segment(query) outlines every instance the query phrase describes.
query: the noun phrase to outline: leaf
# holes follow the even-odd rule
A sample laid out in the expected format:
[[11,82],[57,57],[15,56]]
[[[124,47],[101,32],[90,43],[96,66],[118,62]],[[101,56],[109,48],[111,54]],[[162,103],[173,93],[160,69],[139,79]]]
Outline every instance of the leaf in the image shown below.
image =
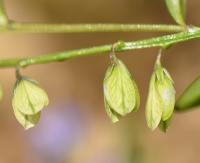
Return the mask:
[[12,105],[15,111],[16,110],[17,110],[26,115],[32,115],[40,112],[43,108],[47,106],[49,102],[47,93],[37,85],[31,81],[30,80],[22,79],[21,80],[17,82],[15,87],[12,101]]
[[153,73],[150,82],[149,91],[147,99],[147,102],[145,112],[147,124],[149,128],[153,130],[156,129],[160,122],[162,115],[163,109],[163,105],[162,100],[157,90],[155,85],[156,75],[157,74]]
[[40,114],[41,114],[40,112],[36,114],[32,115],[26,115],[20,112],[19,110],[15,109],[14,108],[14,113],[17,120],[24,128],[25,129],[27,130],[35,126],[38,122],[40,118]]
[[0,100],[2,100],[3,96],[3,91],[1,85],[0,87]]
[[200,76],[198,77],[190,84],[189,85],[184,91],[183,93],[176,102],[176,107],[175,107],[177,111],[185,111],[189,110],[194,107],[196,107],[200,105]]
[[115,112],[121,116],[123,116],[131,112],[132,111],[137,111],[139,107],[140,99],[138,89],[129,72],[126,67],[119,59],[115,58],[115,59],[114,63],[110,66],[109,67],[106,73],[104,80],[104,95],[105,99],[108,104],[109,107]]
[[185,12],[186,4],[186,0],[165,0],[165,2],[170,13],[173,18],[177,23],[181,25],[185,25]]

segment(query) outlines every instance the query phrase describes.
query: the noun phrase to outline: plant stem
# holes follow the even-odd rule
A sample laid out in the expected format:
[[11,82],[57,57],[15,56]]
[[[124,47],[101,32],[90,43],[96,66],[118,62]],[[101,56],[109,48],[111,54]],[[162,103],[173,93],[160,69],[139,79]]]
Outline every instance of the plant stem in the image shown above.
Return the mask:
[[[72,58],[86,56],[93,56],[99,54],[104,54],[111,51],[112,47],[112,43],[111,45],[96,46],[96,47],[81,49],[69,51],[58,53],[45,55],[34,57],[18,59],[12,59],[0,60],[0,67],[15,67],[17,66],[26,67],[30,65],[37,64],[42,64],[54,62],[67,60]],[[115,51],[118,52],[130,50],[148,48],[155,47],[159,47],[164,48],[169,46],[170,45],[181,42],[200,37],[200,29],[196,28],[192,29],[191,29],[187,32],[183,32],[176,34],[168,35],[149,39],[137,41],[129,42],[118,42],[115,47]]]
[[26,32],[31,33],[29,32],[36,33],[68,33],[95,32],[181,32],[185,30],[185,28],[181,26],[177,25],[151,24],[42,24],[22,23],[10,22],[7,27],[8,28],[0,28],[0,32]]
[[31,33],[29,32],[36,33],[70,33],[97,32],[180,32],[185,30],[185,27],[177,25],[147,24],[44,24],[24,23],[10,22],[7,26],[7,28],[0,28],[0,32],[26,32]]

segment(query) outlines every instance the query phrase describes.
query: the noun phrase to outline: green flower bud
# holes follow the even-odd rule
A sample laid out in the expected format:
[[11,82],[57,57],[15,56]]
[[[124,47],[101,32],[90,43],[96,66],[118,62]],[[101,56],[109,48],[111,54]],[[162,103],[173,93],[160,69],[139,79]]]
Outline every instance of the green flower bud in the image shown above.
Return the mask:
[[12,104],[15,116],[19,123],[26,129],[28,129],[35,126],[38,122],[40,117],[41,110],[48,105],[49,102],[47,93],[42,89],[38,86],[36,82],[25,77],[20,77],[20,78],[16,83],[14,88],[13,95]]
[[117,122],[121,116],[124,116],[132,111],[137,111],[139,107],[140,103],[140,99],[138,89],[136,84],[133,80],[128,70],[122,61],[121,61],[115,57],[114,56],[113,62],[109,67],[107,70],[104,80],[104,100],[106,111],[113,122]]
[[173,81],[166,69],[161,66],[160,59],[160,55],[159,55],[156,62],[154,72],[151,78],[149,91],[147,103],[146,108],[146,116],[148,127],[152,129],[152,130],[156,128],[159,125],[161,118],[163,122],[164,121],[168,120],[171,116],[174,110],[175,100],[175,90],[173,86]]

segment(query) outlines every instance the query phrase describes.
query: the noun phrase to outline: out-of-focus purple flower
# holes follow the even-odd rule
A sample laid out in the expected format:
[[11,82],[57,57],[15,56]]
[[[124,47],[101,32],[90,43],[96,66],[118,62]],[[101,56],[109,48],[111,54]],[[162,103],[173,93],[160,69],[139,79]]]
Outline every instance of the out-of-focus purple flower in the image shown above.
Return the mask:
[[53,163],[58,163],[67,157],[67,152],[69,155],[71,151],[76,144],[81,140],[82,140],[87,130],[86,122],[84,118],[83,108],[79,108],[77,105],[73,104],[71,105],[62,105],[51,108],[46,109],[43,113],[41,119],[38,126],[29,133],[27,133],[28,138],[29,138],[33,148],[34,152],[37,152],[41,157],[45,157],[48,163],[52,162]]

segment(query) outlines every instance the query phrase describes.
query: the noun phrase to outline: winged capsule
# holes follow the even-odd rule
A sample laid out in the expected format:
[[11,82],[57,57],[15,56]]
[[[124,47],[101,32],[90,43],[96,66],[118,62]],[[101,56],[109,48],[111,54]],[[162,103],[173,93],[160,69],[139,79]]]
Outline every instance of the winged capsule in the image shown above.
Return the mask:
[[40,88],[36,82],[26,77],[20,77],[22,78],[18,79],[14,87],[12,102],[12,107],[13,107],[16,118],[22,126],[26,129],[33,127],[38,121],[39,119],[41,110],[47,106],[49,102],[48,96],[46,92],[41,88]]
[[159,54],[156,61],[154,71],[151,77],[147,101],[145,114],[146,114],[147,126],[153,130],[158,127],[159,124],[161,120],[166,121],[171,117],[174,110],[175,100],[175,90],[173,85],[173,81],[166,69],[162,67],[160,60],[161,56],[160,54]]
[[103,87],[104,89],[104,102],[106,111],[112,122],[117,122],[122,117],[133,111],[137,111],[139,107],[140,103],[140,98],[138,88],[136,84],[128,70],[122,61],[117,58],[118,57],[114,56],[113,61],[106,71],[106,75],[105,75]]

